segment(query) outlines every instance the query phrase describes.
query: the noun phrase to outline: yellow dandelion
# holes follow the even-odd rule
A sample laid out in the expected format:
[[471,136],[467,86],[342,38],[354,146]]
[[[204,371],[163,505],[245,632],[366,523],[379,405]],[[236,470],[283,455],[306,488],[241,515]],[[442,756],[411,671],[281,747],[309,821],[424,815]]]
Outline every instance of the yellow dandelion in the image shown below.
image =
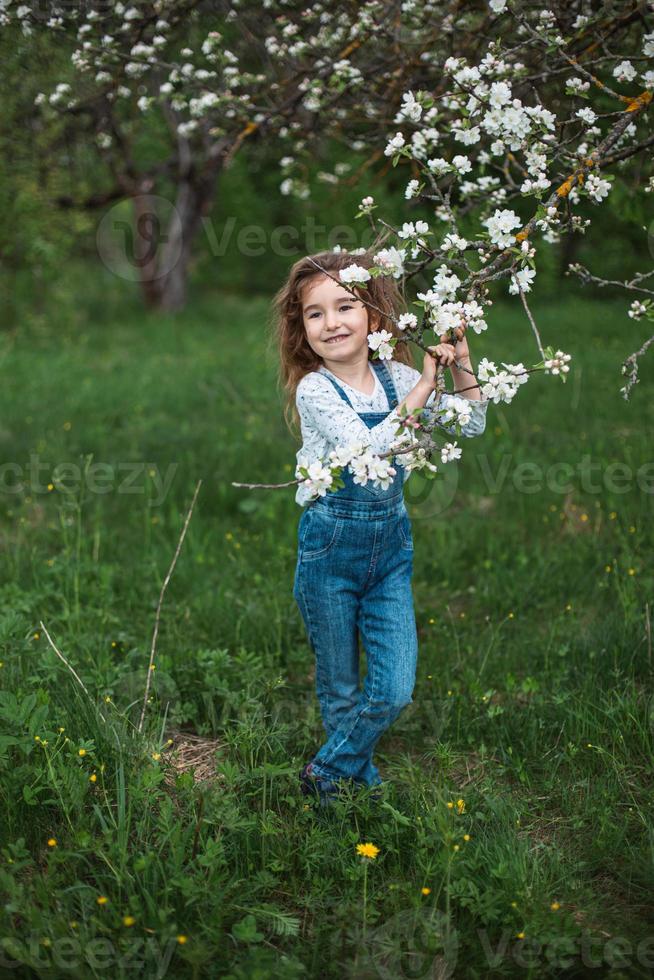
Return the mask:
[[55,847],[57,846],[57,842],[56,838],[52,837],[48,839],[47,844],[50,847]]
[[550,904],[550,908],[552,911],[556,911],[560,909],[560,904],[558,901],[554,901]]
[[459,613],[460,617],[461,618],[465,618],[466,613],[463,611]]
[[588,520],[588,514],[584,513],[583,512],[580,516],[580,520],[583,522],[589,521]]
[[58,728],[58,732],[61,733],[62,733],[65,731],[65,727],[61,726]]
[[447,804],[448,809],[453,809],[454,805],[455,804],[451,801],[448,801]]
[[587,747],[589,748],[593,747],[592,743],[587,743]]
[[454,844],[453,849],[454,851],[458,851],[460,849],[460,845],[458,844]]
[[40,737],[37,734],[36,736],[35,734],[34,739],[37,743],[41,741]]
[[151,664],[149,669],[152,671],[156,669],[156,665],[155,664]]
[[40,634],[39,632],[35,632],[33,635],[33,639],[37,640],[40,638]]
[[48,483],[47,488],[49,492],[53,490],[54,489],[54,485],[52,483]]
[[165,744],[169,745],[173,744],[173,740],[174,741],[172,738],[168,738],[167,743]]
[[511,610],[508,614],[508,618],[510,619],[514,618],[514,614]]
[[69,923],[69,928],[74,929],[78,928],[78,924],[77,920],[71,920]]
[[452,692],[453,693],[451,689],[448,689],[447,694],[448,696],[452,696]]
[[517,908],[517,904],[519,904],[515,901],[513,901],[510,903],[512,908]]
[[568,603],[565,607],[566,611],[568,611],[572,609],[572,604]]
[[227,540],[231,540],[233,537],[233,536],[232,532],[227,532],[225,535],[225,536]]
[[634,568],[629,568],[628,570],[628,574],[631,576],[635,575],[636,573],[636,569]]
[[456,801],[456,805],[458,813],[461,814],[465,812],[465,803],[463,799],[459,799]]
[[429,618],[428,622],[430,623],[428,624],[433,624],[435,623],[435,619],[433,618]]
[[107,694],[104,698],[105,703],[111,703],[111,697],[108,695]]
[[97,775],[94,773],[92,773],[89,777],[89,781],[93,783],[95,783],[97,780]]
[[636,527],[632,525],[629,528],[629,533],[635,533],[636,531]]
[[609,515],[609,517],[612,521],[613,520],[617,518],[617,512],[613,511],[611,511]]
[[464,834],[463,836],[463,840],[467,842],[470,841],[471,837],[469,834]]
[[152,758],[154,761],[158,761],[161,757],[161,754],[158,752],[156,752],[152,754]]
[[127,915],[123,917],[123,925],[127,927],[133,926],[136,920],[133,916],[129,915]]
[[103,895],[99,895],[96,899],[96,903],[99,905],[104,905],[108,902],[108,898],[107,897]]
[[375,859],[380,850],[377,846],[371,843],[356,844],[357,853],[364,858]]
[[427,679],[432,679],[432,675],[427,675]]
[[111,644],[112,647],[116,647],[117,645],[116,641],[112,641]]
[[187,936],[182,934],[178,934],[176,938],[178,943],[181,945],[185,944],[187,941]]
[[428,895],[431,893],[431,889],[428,887],[422,887],[421,892],[422,895]]
[[82,748],[81,747],[78,751],[78,755],[81,757],[85,756],[86,754],[86,749]]
[[520,932],[516,934],[516,938],[519,939],[524,939],[525,935],[525,933],[524,932]]

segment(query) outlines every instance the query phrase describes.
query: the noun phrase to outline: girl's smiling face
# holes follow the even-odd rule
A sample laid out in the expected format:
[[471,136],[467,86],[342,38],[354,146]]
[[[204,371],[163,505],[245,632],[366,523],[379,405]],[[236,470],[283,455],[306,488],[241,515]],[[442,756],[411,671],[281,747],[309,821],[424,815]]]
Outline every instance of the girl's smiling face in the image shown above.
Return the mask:
[[[367,358],[369,324],[368,311],[364,304],[343,286],[327,276],[320,276],[308,282],[303,292],[303,321],[308,342],[313,351],[324,360],[337,361],[352,361],[365,348]],[[370,329],[375,330],[377,325],[371,324]]]

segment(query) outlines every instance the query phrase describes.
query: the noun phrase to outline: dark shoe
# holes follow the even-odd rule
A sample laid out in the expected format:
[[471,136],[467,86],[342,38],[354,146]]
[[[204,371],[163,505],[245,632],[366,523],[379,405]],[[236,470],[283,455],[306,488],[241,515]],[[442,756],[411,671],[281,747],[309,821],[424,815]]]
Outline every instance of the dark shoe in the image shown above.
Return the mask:
[[340,787],[338,783],[313,774],[313,763],[308,763],[302,769],[299,774],[300,786],[301,791],[304,796],[317,798],[317,800],[321,806],[329,805],[334,799],[338,798],[340,791]]

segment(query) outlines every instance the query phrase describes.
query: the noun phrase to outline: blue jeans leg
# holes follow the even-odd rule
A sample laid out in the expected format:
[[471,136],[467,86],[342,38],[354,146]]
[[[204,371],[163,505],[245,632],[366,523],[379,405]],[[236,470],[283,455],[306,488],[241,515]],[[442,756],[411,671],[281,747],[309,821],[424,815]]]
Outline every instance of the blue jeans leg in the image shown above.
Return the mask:
[[334,733],[357,702],[360,694],[358,633],[356,623],[358,599],[351,590],[342,590],[332,595],[328,606],[314,597],[302,587],[296,574],[294,593],[314,653],[316,669],[316,693],[326,734],[328,738]]
[[372,757],[376,742],[411,701],[415,683],[418,647],[411,581],[413,555],[406,548],[385,548],[375,575],[360,600],[357,619],[367,657],[368,668],[362,691],[355,705],[314,757],[314,773],[328,777],[350,777],[370,785],[381,781]]

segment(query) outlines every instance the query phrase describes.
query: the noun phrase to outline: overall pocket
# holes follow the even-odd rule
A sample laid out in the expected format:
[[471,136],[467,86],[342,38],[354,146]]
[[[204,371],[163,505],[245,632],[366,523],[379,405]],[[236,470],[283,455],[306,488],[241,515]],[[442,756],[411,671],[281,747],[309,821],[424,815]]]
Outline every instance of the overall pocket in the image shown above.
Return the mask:
[[299,558],[300,562],[312,561],[327,555],[335,546],[340,536],[343,523],[342,519],[323,515],[316,511],[311,510],[306,514],[305,525],[301,538]]

